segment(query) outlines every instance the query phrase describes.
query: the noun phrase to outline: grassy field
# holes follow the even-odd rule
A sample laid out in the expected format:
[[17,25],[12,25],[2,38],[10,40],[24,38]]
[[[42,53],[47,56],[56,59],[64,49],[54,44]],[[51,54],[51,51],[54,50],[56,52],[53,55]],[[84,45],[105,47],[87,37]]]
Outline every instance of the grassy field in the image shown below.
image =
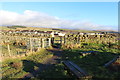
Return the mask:
[[[12,56],[15,55],[22,54],[26,54],[24,52],[28,51],[27,50],[26,46],[20,46],[14,45],[10,45],[10,53]],[[2,55],[7,56],[9,56],[8,48],[7,45],[2,45],[2,50],[1,48]]]
[[[118,75],[120,75],[119,71],[110,70],[109,68],[105,68],[104,65],[105,64],[120,54],[120,50],[117,49],[111,50],[112,48],[107,47],[106,45],[100,44],[92,44],[92,43],[88,45],[83,45],[86,47],[82,48],[70,49],[64,49],[63,47],[63,56],[61,58],[62,60],[66,60],[66,59],[71,61],[75,63],[80,67],[86,71],[91,75],[93,76],[92,80],[104,79],[115,80],[120,78],[120,76]],[[53,67],[44,71],[45,72],[39,73],[42,74],[35,78],[37,79],[42,78],[48,78],[46,79],[53,78],[67,78],[74,79],[74,76],[71,76],[66,73],[68,72],[64,70],[64,65],[62,63],[58,63],[60,64],[57,64]],[[85,51],[97,51],[95,55],[91,54],[85,56],[81,56],[82,53],[80,53]],[[102,46],[102,50],[101,48]]]
[[[68,49],[63,48],[63,54],[61,58],[62,60],[66,60],[67,59],[75,63],[80,67],[86,71],[91,75],[93,76],[93,80],[100,79],[105,78],[103,79],[115,80],[116,78],[120,78],[120,73],[115,71],[113,71],[109,69],[104,67],[104,64],[108,62],[118,55],[120,54],[120,50],[118,49],[113,49],[113,47],[108,47],[107,45],[103,44],[97,44],[91,43],[87,44],[83,43],[80,45],[85,47],[80,48]],[[3,78],[20,78],[29,73],[33,71],[34,70],[38,69],[39,65],[44,65],[43,62],[45,62],[47,59],[52,57],[53,55],[54,54],[44,49],[41,51],[31,55],[23,58],[21,59],[10,59],[3,62],[2,69]],[[55,66],[49,67],[43,71],[38,73],[38,76],[34,78],[34,79],[47,78],[45,79],[56,78],[74,78],[74,76],[72,76],[68,75],[66,70],[64,70],[64,65],[61,63],[57,64],[53,65]],[[97,51],[95,55],[91,54],[85,56],[81,56],[81,52],[85,52],[83,51]]]
[[[66,60],[66,59],[71,61],[73,62],[86,71],[91,75],[93,76],[93,80],[103,79],[116,80],[116,78],[120,78],[120,72],[118,71],[114,71],[104,67],[104,64],[108,62],[114,58],[115,57],[119,55],[120,55],[120,51],[118,43],[112,43],[109,45],[104,43],[102,44],[81,42],[79,45],[71,45],[68,47],[67,48],[63,45],[64,46],[59,45],[59,43],[54,44],[53,46],[61,48],[63,50],[62,52],[63,54],[60,59],[62,60],[60,61]],[[40,51],[35,53],[28,56],[23,57],[15,59],[9,58],[11,59],[8,59],[3,62],[2,63],[2,67],[1,67],[3,79],[8,80],[6,79],[13,78],[21,78],[25,76],[27,74],[31,73],[39,68],[40,65],[45,66],[47,65],[43,64],[46,60],[53,57],[54,55],[54,53],[50,52],[49,51],[45,49],[41,49]],[[64,65],[61,63],[57,63],[59,64],[55,64],[52,66],[48,67],[43,71],[36,73],[38,74],[34,79],[47,78],[45,79],[56,78],[66,78],[66,79],[70,78],[74,78],[74,76],[69,76],[66,70],[64,70]],[[16,29],[4,27],[3,30],[14,30],[18,29],[23,30],[40,30],[44,31],[49,30],[64,30],[68,31],[65,29],[58,29],[40,28],[31,27],[21,28],[16,28]],[[11,50],[11,54],[16,54],[18,50],[21,51],[26,51],[26,48],[23,46],[16,46],[10,45]],[[91,54],[85,56],[81,56],[82,53],[80,53],[85,51],[97,51],[95,55]],[[8,55],[7,46],[8,45],[3,45],[2,48],[2,54],[4,54]],[[72,30],[75,31],[80,31],[78,30]],[[58,38],[55,39],[58,40]]]
[[75,63],[90,74],[91,75],[93,76],[93,79],[99,79],[101,78],[105,79],[105,78],[110,80],[111,79],[115,80],[115,78],[120,78],[119,76],[120,74],[119,72],[109,70],[109,69],[104,67],[104,63],[105,64],[114,58],[116,56],[112,53],[102,52],[95,53],[97,54],[95,55],[90,54],[92,55],[88,55],[84,57],[80,56],[80,54],[81,50],[66,50],[65,53],[66,53],[65,56],[68,57],[69,60]]
[[[2,75],[3,79],[9,78],[7,79],[12,78],[20,78],[24,76],[26,74],[30,73],[31,71],[32,70],[37,69],[37,66],[39,64],[43,62],[47,59],[52,57],[53,55],[49,52],[44,49],[40,50],[40,52],[38,52],[29,56],[18,59],[9,59],[3,62],[2,65],[1,70],[2,68]],[[35,65],[36,63],[37,65]]]
[[[105,64],[111,60],[115,57],[119,55],[120,55],[120,51],[119,49],[115,49],[112,47],[108,47],[107,45],[101,44],[97,44],[91,43],[83,46],[85,47],[83,48],[69,49],[65,49],[64,52],[65,54],[63,58],[64,60],[67,57],[68,60],[72,61],[85,70],[91,75],[94,77],[92,78],[96,80],[97,79],[104,78],[112,80],[112,79],[115,80],[116,78],[120,78],[120,74],[119,70],[118,72],[110,70],[110,69],[104,67],[104,63]],[[85,51],[97,51],[95,55],[91,54],[85,56],[81,56],[82,53],[80,53]]]

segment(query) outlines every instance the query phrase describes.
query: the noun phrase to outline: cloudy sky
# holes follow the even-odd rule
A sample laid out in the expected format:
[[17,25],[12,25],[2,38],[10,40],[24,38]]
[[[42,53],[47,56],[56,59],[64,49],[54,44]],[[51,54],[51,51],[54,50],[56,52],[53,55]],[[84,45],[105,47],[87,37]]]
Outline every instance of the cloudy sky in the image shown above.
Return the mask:
[[78,29],[96,30],[117,30],[118,28],[118,3],[116,2],[3,2],[2,4],[2,8],[0,11],[0,21],[2,25],[21,25],[37,27],[58,28]]

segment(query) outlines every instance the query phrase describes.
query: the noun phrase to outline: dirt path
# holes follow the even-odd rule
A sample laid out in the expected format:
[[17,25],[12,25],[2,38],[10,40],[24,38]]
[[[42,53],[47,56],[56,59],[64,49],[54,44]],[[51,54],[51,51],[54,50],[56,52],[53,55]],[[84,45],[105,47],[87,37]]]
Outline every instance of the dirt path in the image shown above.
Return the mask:
[[23,78],[24,79],[34,77],[36,77],[38,73],[43,71],[49,68],[55,66],[53,65],[61,63],[62,60],[61,59],[63,53],[62,49],[54,48],[53,49],[49,49],[47,50],[53,53],[53,57],[48,59],[44,62],[42,64],[44,65],[39,65],[39,69],[35,71],[31,72],[33,73],[26,74]]
[[59,58],[61,58],[63,53],[62,49],[61,49],[56,48],[52,49],[47,50],[53,53],[53,57],[49,59],[44,63],[48,64],[55,64],[60,63],[61,59]]

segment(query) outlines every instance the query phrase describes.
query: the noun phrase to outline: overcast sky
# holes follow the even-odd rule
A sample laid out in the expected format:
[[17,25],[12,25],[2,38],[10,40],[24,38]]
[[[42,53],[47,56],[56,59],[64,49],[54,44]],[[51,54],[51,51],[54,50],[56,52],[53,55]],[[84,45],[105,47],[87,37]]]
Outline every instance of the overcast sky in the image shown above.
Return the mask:
[[0,10],[0,18],[3,26],[4,25],[19,25],[34,26],[51,28],[60,28],[77,29],[81,29],[94,30],[98,30],[102,29],[107,30],[117,30],[118,28],[118,3],[116,2],[3,2],[2,5],[2,10]]

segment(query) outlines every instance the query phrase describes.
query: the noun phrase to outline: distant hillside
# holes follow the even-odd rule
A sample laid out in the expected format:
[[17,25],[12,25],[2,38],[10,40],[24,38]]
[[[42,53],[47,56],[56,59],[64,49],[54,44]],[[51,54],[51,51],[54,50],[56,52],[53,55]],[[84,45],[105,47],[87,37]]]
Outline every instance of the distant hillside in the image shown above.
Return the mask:
[[2,26],[1,29],[4,30],[33,30],[46,31],[57,31],[70,32],[86,32],[84,33],[91,32],[98,32],[98,31],[84,30],[76,30],[68,29],[54,28],[45,28],[41,27],[43,28],[39,27],[31,27],[21,26],[15,25],[13,26]]
[[43,28],[37,27],[33,27],[21,26],[1,26],[0,28],[3,30],[34,30],[45,31],[49,31],[53,29],[47,28]]
[[7,26],[7,28],[13,28],[11,29],[22,28],[26,28],[26,26],[19,26],[15,25],[17,26]]
[[110,30],[96,30],[94,31],[103,32],[114,33],[120,33],[118,31]]

